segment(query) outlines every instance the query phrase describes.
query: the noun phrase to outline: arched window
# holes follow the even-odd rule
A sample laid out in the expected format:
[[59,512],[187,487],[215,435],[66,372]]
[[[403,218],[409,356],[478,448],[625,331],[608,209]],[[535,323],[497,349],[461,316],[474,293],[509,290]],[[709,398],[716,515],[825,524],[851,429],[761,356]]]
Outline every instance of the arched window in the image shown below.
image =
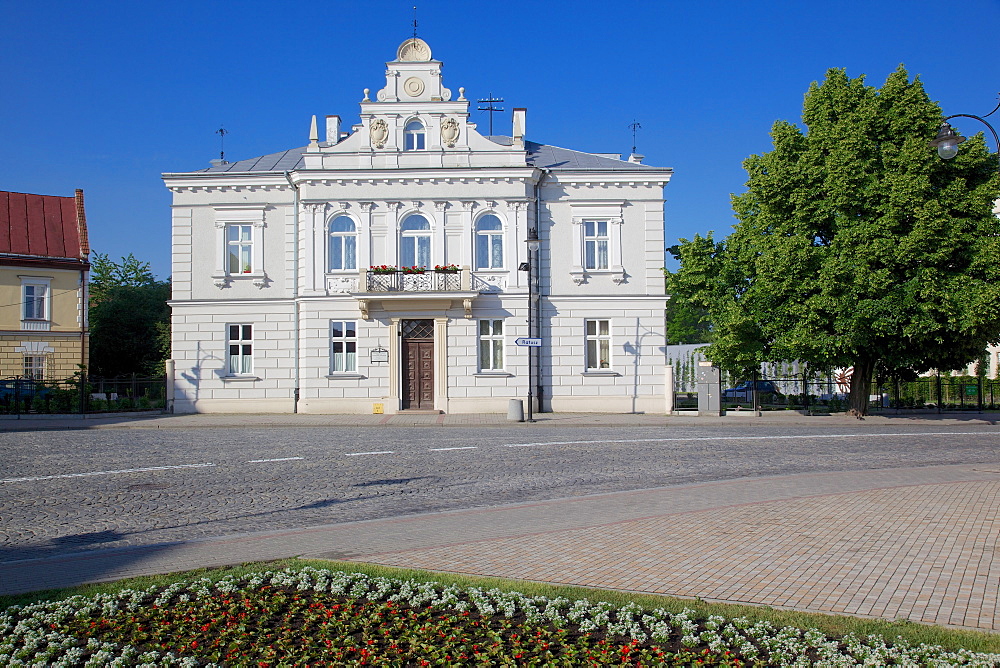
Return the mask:
[[479,218],[476,225],[476,269],[499,269],[503,267],[503,241],[502,224],[498,217],[490,213]]
[[410,266],[427,267],[431,266],[430,258],[431,254],[431,234],[429,221],[421,215],[415,214],[407,217],[400,226],[400,265],[406,267]]
[[412,120],[405,126],[404,133],[404,151],[425,150],[425,129],[423,124],[418,120]]
[[357,268],[356,255],[356,227],[354,222],[349,216],[336,216],[330,223],[328,229],[329,237],[328,271],[346,270],[353,270]]

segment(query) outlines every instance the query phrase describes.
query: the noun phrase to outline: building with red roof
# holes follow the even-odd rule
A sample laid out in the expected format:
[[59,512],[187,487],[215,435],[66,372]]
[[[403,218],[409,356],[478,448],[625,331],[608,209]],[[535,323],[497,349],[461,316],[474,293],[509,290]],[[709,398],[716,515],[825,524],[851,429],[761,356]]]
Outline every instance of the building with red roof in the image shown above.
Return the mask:
[[68,377],[88,363],[89,338],[88,334],[87,291],[90,252],[82,190],[77,189],[74,196],[68,197],[0,191],[0,377],[30,376],[37,379],[60,380]]

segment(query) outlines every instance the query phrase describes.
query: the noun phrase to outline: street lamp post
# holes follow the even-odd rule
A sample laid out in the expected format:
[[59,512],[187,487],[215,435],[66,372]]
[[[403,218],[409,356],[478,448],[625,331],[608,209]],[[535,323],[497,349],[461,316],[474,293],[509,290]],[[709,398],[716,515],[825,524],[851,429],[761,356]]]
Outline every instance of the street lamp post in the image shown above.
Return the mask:
[[995,129],[985,118],[1000,110],[1000,102],[997,107],[983,116],[964,114],[955,114],[944,118],[940,125],[935,139],[929,142],[929,146],[936,148],[939,156],[943,159],[948,160],[954,158],[958,153],[959,147],[966,139],[952,128],[948,121],[953,118],[959,117],[970,118],[980,121],[989,129],[998,147],[998,172],[1000,172],[1000,139]]
[[[530,229],[529,237],[526,241],[528,253],[527,272],[528,290],[528,338],[536,338],[537,328],[535,313],[537,296],[536,285],[538,278],[538,251],[540,247],[540,241],[537,237],[536,229]],[[527,422],[533,423],[533,404],[535,393],[535,379],[537,364],[536,346],[528,346],[528,389]]]

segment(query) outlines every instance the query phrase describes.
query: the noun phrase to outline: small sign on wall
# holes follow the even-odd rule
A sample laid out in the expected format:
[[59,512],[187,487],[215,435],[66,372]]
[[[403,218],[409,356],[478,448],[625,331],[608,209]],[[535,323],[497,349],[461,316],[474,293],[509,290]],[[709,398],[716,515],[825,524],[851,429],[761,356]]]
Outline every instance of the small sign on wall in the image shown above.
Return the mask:
[[370,361],[373,363],[389,363],[389,350],[379,347],[381,348],[372,349],[370,352]]
[[384,403],[373,403],[373,414],[384,414]]

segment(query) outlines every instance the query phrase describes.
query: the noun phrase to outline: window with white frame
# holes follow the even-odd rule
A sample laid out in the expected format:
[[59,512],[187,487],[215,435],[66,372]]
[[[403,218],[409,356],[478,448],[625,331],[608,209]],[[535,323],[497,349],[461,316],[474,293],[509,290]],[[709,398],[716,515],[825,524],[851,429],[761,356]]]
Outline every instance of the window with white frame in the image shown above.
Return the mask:
[[231,275],[252,273],[254,269],[253,262],[253,225],[247,224],[227,224],[226,229],[227,263],[227,272]]
[[499,269],[503,267],[503,227],[499,218],[491,214],[481,216],[476,224],[476,269]]
[[404,267],[416,266],[425,268],[431,266],[431,231],[430,224],[424,216],[415,214],[407,217],[400,226],[400,265]]
[[608,258],[609,242],[608,221],[584,221],[585,269],[596,270],[605,270],[609,268]]
[[330,374],[357,372],[357,344],[356,321],[330,321]]
[[585,320],[586,340],[586,370],[597,370],[610,369],[611,338],[610,333],[610,320]]
[[349,217],[341,215],[331,220],[329,226],[329,238],[328,271],[353,270],[357,269],[356,254],[357,239],[355,222]]
[[404,131],[404,151],[425,150],[425,126],[418,120],[415,119],[406,124]]
[[229,360],[227,372],[231,375],[247,375],[253,373],[253,338],[252,334],[253,326],[249,324],[229,324],[227,328],[227,343]]
[[49,286],[47,282],[37,282],[29,280],[22,280],[22,287],[23,301],[22,320],[49,320]]
[[481,371],[496,371],[504,369],[504,342],[503,319],[481,319],[479,323],[479,365]]
[[23,359],[23,376],[38,381],[44,380],[45,362],[45,357],[40,355],[25,355]]

